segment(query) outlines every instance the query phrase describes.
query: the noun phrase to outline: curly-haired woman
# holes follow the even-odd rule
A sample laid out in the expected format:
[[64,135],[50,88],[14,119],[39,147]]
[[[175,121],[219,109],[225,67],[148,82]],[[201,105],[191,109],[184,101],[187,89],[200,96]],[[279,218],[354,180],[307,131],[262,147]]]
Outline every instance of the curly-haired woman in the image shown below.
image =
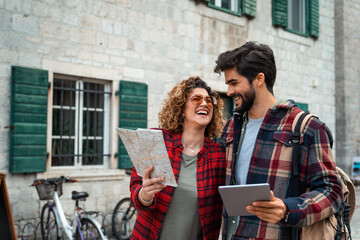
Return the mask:
[[220,231],[222,210],[222,203],[218,191],[218,186],[224,184],[225,174],[225,151],[220,145],[209,138],[219,136],[222,130],[224,123],[222,116],[223,103],[217,93],[212,91],[206,83],[198,77],[192,77],[179,83],[169,92],[159,116],[159,125],[163,133],[165,143],[172,166],[174,174],[178,184],[176,188],[162,184],[163,178],[150,178],[150,173],[154,167],[149,167],[143,177],[138,176],[135,169],[133,168],[130,185],[131,199],[138,210],[138,214],[131,239],[163,239],[180,240],[217,239]]

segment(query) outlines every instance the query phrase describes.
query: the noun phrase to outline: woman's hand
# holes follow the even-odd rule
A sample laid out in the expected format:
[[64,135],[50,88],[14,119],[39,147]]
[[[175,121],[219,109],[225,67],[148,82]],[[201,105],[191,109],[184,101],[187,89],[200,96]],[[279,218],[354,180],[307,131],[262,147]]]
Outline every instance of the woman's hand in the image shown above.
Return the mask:
[[150,173],[154,170],[154,166],[150,166],[145,172],[142,181],[142,188],[140,192],[139,193],[139,198],[142,204],[146,206],[152,205],[151,204],[156,193],[160,192],[162,189],[166,187],[167,186],[161,183],[166,178],[162,177],[154,178],[150,179]]

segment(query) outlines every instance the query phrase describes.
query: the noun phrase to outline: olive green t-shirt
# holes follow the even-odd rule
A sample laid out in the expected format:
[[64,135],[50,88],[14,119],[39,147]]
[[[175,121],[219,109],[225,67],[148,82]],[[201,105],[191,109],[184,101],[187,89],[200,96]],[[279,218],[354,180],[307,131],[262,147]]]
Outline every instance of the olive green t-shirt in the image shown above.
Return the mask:
[[181,166],[180,175],[178,181],[178,185],[176,189],[162,227],[160,233],[159,240],[197,240],[203,238],[198,205],[197,196],[196,174],[197,156],[190,156],[183,153],[183,160]]

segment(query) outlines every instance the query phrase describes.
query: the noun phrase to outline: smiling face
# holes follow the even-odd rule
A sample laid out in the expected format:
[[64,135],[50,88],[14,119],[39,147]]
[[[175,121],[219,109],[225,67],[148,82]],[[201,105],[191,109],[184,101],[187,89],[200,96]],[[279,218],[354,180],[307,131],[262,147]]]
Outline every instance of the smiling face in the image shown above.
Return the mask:
[[196,127],[205,128],[210,122],[212,118],[213,114],[213,101],[206,90],[202,88],[194,88],[188,95],[187,101],[184,110],[184,128],[191,126],[192,127]]
[[241,112],[245,112],[250,110],[254,103],[256,95],[255,89],[253,85],[249,83],[248,79],[242,75],[238,74],[235,68],[233,68],[224,71],[225,77],[225,82],[228,86],[227,94],[228,96],[233,98],[236,106],[236,111]]

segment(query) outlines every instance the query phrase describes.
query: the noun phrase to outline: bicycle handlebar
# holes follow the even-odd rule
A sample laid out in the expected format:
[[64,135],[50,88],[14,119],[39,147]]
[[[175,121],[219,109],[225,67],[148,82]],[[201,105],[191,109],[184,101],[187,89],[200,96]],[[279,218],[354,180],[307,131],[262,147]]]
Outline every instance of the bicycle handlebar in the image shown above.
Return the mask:
[[68,177],[60,176],[62,177],[56,178],[52,178],[36,179],[34,181],[30,186],[36,186],[43,183],[47,182],[51,184],[52,185],[54,185],[65,182],[65,183],[69,182],[73,183],[74,182],[78,182],[78,180]]

